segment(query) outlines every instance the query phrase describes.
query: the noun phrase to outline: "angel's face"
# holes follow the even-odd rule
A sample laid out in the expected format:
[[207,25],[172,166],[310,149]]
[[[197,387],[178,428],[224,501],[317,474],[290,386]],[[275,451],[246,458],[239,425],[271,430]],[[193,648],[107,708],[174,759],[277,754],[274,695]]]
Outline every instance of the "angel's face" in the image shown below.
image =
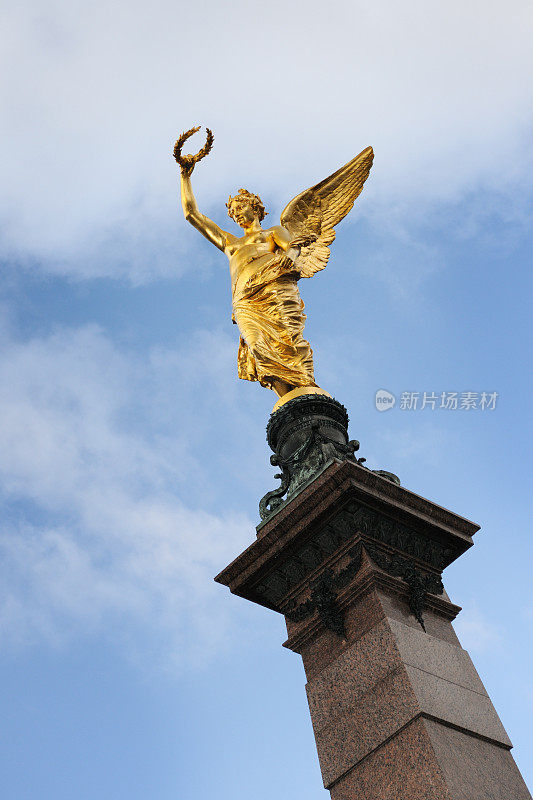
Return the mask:
[[236,223],[244,229],[248,227],[254,222],[256,215],[252,207],[246,200],[234,199],[232,201],[229,209],[229,213]]

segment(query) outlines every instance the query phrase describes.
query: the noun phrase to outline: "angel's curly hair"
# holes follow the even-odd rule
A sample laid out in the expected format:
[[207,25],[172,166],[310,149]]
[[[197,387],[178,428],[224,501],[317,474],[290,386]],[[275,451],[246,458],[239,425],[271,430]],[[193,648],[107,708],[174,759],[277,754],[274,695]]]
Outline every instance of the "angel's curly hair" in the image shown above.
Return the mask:
[[246,201],[251,207],[255,214],[257,214],[259,221],[262,221],[268,212],[265,211],[265,207],[260,197],[243,188],[240,188],[236,196],[233,197],[230,195],[226,206],[228,210],[228,214],[233,220],[234,218],[231,209],[231,204],[233,200],[239,200]]

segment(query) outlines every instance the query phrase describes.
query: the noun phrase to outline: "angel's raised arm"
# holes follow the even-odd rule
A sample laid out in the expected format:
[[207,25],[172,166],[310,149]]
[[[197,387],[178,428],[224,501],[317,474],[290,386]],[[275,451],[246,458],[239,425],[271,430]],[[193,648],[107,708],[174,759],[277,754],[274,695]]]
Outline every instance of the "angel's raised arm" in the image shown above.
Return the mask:
[[213,244],[224,252],[227,243],[229,234],[224,231],[215,223],[199,211],[192,188],[190,175],[185,174],[182,170],[181,179],[181,199],[183,211],[185,218],[189,222]]

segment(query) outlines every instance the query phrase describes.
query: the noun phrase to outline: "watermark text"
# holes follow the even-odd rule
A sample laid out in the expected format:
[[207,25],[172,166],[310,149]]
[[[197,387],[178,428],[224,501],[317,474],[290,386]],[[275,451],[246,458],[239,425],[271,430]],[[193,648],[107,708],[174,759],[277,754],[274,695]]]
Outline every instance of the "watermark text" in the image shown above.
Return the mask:
[[397,404],[400,410],[413,411],[431,410],[488,411],[495,410],[499,396],[497,391],[404,391],[400,392],[398,404],[396,395],[386,389],[379,389],[375,395],[375,406],[378,411],[388,411]]

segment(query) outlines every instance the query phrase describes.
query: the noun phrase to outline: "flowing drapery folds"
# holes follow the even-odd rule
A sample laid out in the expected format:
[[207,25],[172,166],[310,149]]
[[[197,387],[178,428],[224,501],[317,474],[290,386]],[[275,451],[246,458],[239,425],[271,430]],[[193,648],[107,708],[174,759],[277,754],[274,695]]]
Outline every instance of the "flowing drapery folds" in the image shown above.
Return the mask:
[[233,297],[233,315],[241,335],[238,356],[238,376],[243,379],[260,382],[262,386],[270,388],[273,380],[282,380],[295,387],[316,386],[314,379],[312,349],[303,336],[305,322],[304,305],[297,287],[298,274],[295,270],[289,271],[281,267],[279,254],[257,257],[257,271],[245,281],[237,280]]

